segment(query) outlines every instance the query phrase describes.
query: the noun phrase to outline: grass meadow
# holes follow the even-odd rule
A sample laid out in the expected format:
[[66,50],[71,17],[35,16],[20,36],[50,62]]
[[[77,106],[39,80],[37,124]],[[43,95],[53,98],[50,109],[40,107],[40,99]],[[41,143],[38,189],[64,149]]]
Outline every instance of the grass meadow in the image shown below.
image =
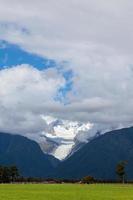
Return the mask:
[[129,185],[101,184],[88,185],[68,184],[49,184],[51,185],[45,184],[17,184],[13,185],[9,184],[1,185],[0,186],[0,200],[133,200],[133,185]]

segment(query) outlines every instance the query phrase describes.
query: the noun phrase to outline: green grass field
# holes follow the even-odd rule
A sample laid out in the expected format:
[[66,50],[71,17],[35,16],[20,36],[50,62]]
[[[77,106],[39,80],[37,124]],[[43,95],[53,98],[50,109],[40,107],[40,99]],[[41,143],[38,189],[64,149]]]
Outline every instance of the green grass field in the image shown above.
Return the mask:
[[105,184],[91,185],[73,185],[69,184],[55,185],[57,184],[52,185],[48,185],[38,184],[39,185],[33,184],[26,184],[24,185],[0,185],[0,200],[133,200],[133,185],[113,185],[109,184],[109,185]]

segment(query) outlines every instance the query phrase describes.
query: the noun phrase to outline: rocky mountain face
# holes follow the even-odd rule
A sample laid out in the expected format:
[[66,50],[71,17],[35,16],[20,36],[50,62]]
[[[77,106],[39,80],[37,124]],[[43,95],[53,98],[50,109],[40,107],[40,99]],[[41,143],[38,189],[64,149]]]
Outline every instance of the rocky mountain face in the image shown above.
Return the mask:
[[37,140],[37,141],[41,148],[43,152],[54,156],[55,157],[60,160],[64,160],[65,159],[71,155],[78,149],[88,142],[88,139],[91,138],[91,134],[89,135],[88,133],[92,126],[90,123],[81,123],[64,120],[61,120],[49,117],[43,116],[43,118],[48,128],[43,133],[42,132]]

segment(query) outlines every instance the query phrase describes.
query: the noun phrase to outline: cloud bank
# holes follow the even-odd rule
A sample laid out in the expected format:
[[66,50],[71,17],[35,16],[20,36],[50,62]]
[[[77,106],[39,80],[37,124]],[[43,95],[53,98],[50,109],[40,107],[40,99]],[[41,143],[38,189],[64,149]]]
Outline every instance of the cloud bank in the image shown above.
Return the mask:
[[[133,62],[132,58],[133,50],[132,44],[133,40],[132,31],[133,33],[133,15],[132,11],[133,7],[133,2],[126,0],[108,2],[104,0],[99,1],[97,0],[71,0],[65,1],[61,0],[55,1],[54,0],[22,1],[12,0],[12,8],[10,0],[0,0],[0,39],[16,44],[28,52],[35,53],[43,57],[47,57],[56,61],[59,68],[51,69],[40,71],[39,70],[27,65],[18,66],[0,71],[0,107],[1,111],[0,124],[0,129],[6,131],[31,133],[32,132],[41,132],[46,125],[40,116],[43,114],[74,121],[85,122],[89,121],[101,130],[106,129],[128,126],[133,125],[133,118],[132,114],[133,110]],[[57,97],[61,88],[65,87],[66,81],[62,73],[69,70],[73,71],[72,83],[72,87],[61,101]]]

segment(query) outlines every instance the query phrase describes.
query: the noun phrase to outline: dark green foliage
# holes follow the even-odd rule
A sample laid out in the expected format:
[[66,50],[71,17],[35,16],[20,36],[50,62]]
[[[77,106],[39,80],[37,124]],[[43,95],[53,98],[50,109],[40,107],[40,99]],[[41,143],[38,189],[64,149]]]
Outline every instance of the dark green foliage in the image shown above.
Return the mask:
[[95,181],[94,177],[90,176],[87,176],[82,179],[82,183],[87,184],[94,183]]
[[116,172],[120,179],[124,184],[125,181],[125,176],[126,172],[125,171],[125,167],[127,163],[126,161],[123,161],[119,163],[118,164],[116,167]]
[[16,166],[14,166],[16,165],[12,166],[9,168],[11,180],[13,183],[19,176],[19,172]]
[[0,166],[0,183],[9,183],[10,181],[10,171],[8,167],[4,167]]
[[19,172],[16,166],[6,167],[8,166],[0,166],[0,183],[6,183],[15,182],[19,176]]

